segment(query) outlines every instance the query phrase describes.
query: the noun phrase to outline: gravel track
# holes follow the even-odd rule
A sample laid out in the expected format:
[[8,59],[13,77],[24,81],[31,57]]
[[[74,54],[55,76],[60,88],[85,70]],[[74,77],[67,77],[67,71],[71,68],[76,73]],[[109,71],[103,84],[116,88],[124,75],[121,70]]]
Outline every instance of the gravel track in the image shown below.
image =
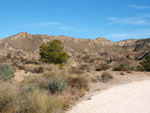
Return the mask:
[[84,100],[79,103],[69,111],[66,113],[150,113],[150,80],[145,80],[143,81],[133,82],[131,83],[118,86],[116,86],[107,90],[105,90],[101,92],[99,92],[95,95],[90,98],[92,99]]

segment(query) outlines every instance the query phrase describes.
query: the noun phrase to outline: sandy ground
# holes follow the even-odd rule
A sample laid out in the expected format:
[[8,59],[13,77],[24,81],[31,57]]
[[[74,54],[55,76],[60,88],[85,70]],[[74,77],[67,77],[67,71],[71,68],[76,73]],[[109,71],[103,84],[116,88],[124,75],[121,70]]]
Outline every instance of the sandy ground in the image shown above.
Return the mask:
[[22,70],[19,70],[16,72],[15,73],[14,81],[15,80],[20,82],[24,80],[26,76],[25,72]]
[[79,103],[74,107],[73,106],[72,110],[67,113],[150,113],[150,97],[149,99],[150,91],[150,80],[143,80],[145,81],[140,81],[122,85],[111,88],[102,92],[100,92],[93,96],[89,100],[85,100]]
[[21,82],[27,77],[32,75],[36,75],[30,72],[26,73],[25,72],[24,70],[17,70],[15,73],[14,81],[15,80],[19,82]]
[[[124,71],[124,75],[120,75],[120,72],[110,72],[113,74],[114,78],[114,79],[106,83],[100,82],[96,82],[91,85],[91,89],[87,94],[86,96],[85,96],[69,111],[66,113],[150,113],[150,97],[149,99],[150,91],[150,73],[144,72],[139,72],[125,73]],[[97,73],[96,71],[95,75],[101,73]]]
[[150,97],[149,99],[150,91],[150,80],[143,80],[145,81],[140,81],[122,85],[111,88],[102,92],[100,92],[93,96],[88,100],[84,100],[76,105],[76,106],[72,108],[72,110],[67,113],[150,113]]
[[[108,71],[113,77],[113,79],[105,83],[100,81],[94,82],[91,84],[90,92],[87,92],[90,94],[94,92],[95,93],[97,91],[101,90],[105,90],[107,89],[118,85],[130,83],[136,81],[150,80],[150,72],[134,72],[136,71],[129,73],[125,72],[109,71]],[[103,72],[103,71],[99,72],[92,72],[91,74],[98,77],[95,78],[98,80]],[[119,74],[121,73],[125,74],[123,75]]]

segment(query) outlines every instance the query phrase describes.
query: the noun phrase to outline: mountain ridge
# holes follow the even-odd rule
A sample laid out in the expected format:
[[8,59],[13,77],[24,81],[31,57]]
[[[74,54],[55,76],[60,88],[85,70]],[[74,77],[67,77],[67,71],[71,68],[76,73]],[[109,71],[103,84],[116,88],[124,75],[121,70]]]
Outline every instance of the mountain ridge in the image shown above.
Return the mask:
[[34,57],[35,53],[38,57],[39,53],[39,48],[43,42],[44,43],[55,39],[61,40],[66,51],[68,52],[72,59],[78,61],[78,59],[82,59],[87,56],[92,58],[92,59],[96,57],[105,58],[109,58],[118,59],[122,58],[127,59],[125,58],[130,58],[134,59],[146,52],[144,51],[149,51],[150,43],[150,39],[133,39],[125,40],[117,42],[112,42],[103,37],[99,37],[96,39],[79,39],[74,37],[60,36],[43,35],[35,34],[31,34],[27,32],[22,32],[4,39],[0,40],[0,54],[6,54],[4,55],[13,54],[17,52],[15,51],[20,51],[27,56],[29,55]]

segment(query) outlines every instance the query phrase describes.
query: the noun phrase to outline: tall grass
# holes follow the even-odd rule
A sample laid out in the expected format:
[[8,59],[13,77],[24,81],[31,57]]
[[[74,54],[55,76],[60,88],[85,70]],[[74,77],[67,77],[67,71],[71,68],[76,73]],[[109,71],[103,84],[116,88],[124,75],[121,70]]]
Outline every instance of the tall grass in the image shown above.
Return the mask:
[[[51,68],[53,69],[49,70],[42,74],[31,75],[29,76],[23,81],[17,85],[15,84],[17,83],[9,83],[9,81],[5,82],[0,82],[0,112],[3,113],[63,113],[64,111],[65,110],[69,108],[69,106],[73,104],[78,99],[85,94],[86,91],[89,90],[90,79],[90,75],[84,74],[77,74],[69,73],[69,69],[68,71],[62,69],[56,68]],[[50,92],[50,83],[52,83],[52,87],[53,86],[59,86],[55,88],[61,89],[60,88],[60,85],[62,89],[56,93],[54,93],[54,94]],[[51,82],[55,80],[58,81],[63,81],[63,85],[62,83],[53,84],[55,83]],[[64,83],[68,87],[64,90],[62,90],[64,87]]]
[[14,86],[12,83],[0,81],[0,112],[2,112],[9,103],[13,101],[17,94],[18,90],[18,89],[15,84]]
[[59,100],[58,100],[54,97],[48,94],[48,92],[37,89],[34,89],[33,91],[23,94],[18,95],[18,97],[17,97],[11,102],[10,102],[4,110],[3,112],[8,113],[53,113],[58,110],[62,111],[63,109],[63,102],[62,102]]

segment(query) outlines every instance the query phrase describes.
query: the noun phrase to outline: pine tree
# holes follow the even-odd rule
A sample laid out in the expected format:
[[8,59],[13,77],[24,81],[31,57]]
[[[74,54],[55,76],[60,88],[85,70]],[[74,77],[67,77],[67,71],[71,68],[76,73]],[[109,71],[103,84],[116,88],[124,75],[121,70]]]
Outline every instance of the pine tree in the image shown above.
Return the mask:
[[40,53],[41,59],[39,59],[43,62],[49,63],[60,64],[65,64],[63,63],[67,62],[69,55],[68,56],[67,52],[64,51],[64,47],[62,46],[62,42],[59,40],[54,40],[52,41],[47,43],[43,43],[40,48]]

